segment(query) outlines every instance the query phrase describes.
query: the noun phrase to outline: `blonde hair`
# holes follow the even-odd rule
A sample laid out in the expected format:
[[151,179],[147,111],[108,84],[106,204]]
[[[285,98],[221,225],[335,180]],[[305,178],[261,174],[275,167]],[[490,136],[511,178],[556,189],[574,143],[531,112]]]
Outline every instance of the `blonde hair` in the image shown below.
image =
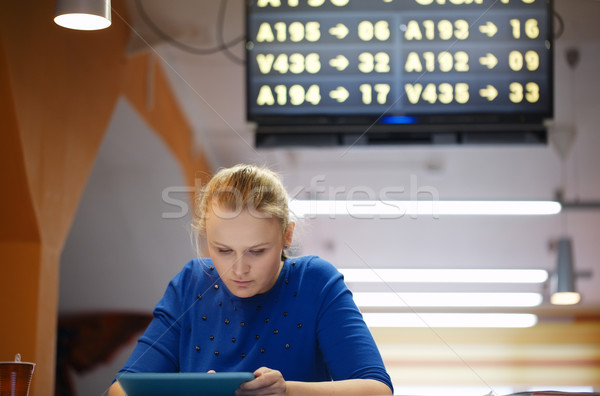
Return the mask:
[[205,236],[206,230],[206,220],[211,209],[220,208],[235,211],[248,210],[254,214],[258,214],[262,217],[273,217],[278,219],[282,228],[282,235],[285,239],[285,233],[288,228],[290,221],[288,202],[289,197],[277,173],[267,168],[243,164],[239,164],[232,167],[219,170],[195,197],[195,214],[192,225],[197,238]]

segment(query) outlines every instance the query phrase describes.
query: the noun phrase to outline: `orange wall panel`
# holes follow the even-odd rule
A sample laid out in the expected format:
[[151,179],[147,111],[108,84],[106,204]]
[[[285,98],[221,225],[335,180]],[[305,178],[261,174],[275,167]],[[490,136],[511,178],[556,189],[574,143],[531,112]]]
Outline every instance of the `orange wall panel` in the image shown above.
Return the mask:
[[33,360],[35,356],[35,338],[37,326],[37,311],[40,252],[41,246],[37,220],[30,195],[18,126],[2,45],[0,40],[0,118],[1,122],[0,163],[0,188],[2,192],[0,208],[0,257],[0,312],[2,319],[0,329],[0,360],[12,360],[16,353],[21,353],[24,360]]
[[147,56],[127,58],[125,54],[130,32],[123,1],[113,1],[113,22],[110,28],[95,32],[73,31],[55,25],[53,21],[55,0],[41,0],[33,2],[5,2],[0,13],[0,117],[2,121],[0,133],[0,183],[3,192],[0,196],[0,208],[3,219],[0,226],[0,253],[3,259],[0,269],[0,311],[3,315],[0,343],[0,360],[12,359],[16,349],[25,359],[37,363],[30,395],[53,395],[60,255],[97,152],[119,97],[127,96],[181,163],[182,171],[191,182],[195,171],[209,171],[203,158],[192,151],[193,134],[171,91],[160,64],[156,65],[152,83],[156,100],[152,108],[146,108]]

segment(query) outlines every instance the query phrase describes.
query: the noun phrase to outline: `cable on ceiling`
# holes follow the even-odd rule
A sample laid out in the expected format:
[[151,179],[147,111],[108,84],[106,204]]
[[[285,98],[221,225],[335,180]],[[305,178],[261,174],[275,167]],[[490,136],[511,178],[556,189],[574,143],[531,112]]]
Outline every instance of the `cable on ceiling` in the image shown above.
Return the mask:
[[564,21],[560,14],[558,12],[554,11],[554,17],[558,22],[558,27],[556,31],[554,33],[554,38],[555,40],[559,38],[563,35],[565,26]]
[[[217,31],[216,33],[218,46],[223,48],[223,54],[229,59],[233,62],[241,65],[245,65],[245,59],[240,58],[230,51],[230,47],[225,43],[223,35],[224,31],[224,24],[226,12],[227,4],[227,0],[221,0],[219,4],[219,8],[217,22]],[[241,38],[244,39],[244,37]]]
[[142,0],[135,0],[136,7],[140,15],[146,24],[150,27],[153,32],[163,40],[180,49],[187,52],[198,55],[212,55],[223,51],[230,60],[242,64],[244,61],[233,54],[229,51],[230,48],[245,40],[245,36],[243,35],[233,39],[228,42],[224,42],[223,35],[225,13],[227,2],[222,0],[219,5],[219,10],[217,22],[217,33],[218,45],[211,48],[199,48],[191,46],[176,39],[168,34],[157,25],[148,14],[142,4]]

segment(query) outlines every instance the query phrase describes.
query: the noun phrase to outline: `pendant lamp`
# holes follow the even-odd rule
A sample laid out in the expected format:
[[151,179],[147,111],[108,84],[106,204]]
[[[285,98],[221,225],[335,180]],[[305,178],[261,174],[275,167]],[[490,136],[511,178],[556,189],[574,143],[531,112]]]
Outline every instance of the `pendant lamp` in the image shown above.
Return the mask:
[[56,5],[55,17],[54,19],[55,23],[66,28],[78,30],[98,30],[106,28],[111,25],[111,4],[110,0],[57,0]]
[[556,271],[553,275],[552,284],[552,288],[551,303],[557,305],[573,305],[579,303],[581,298],[579,293],[575,289],[575,274],[573,266],[572,243],[570,238],[562,238],[558,240],[557,249],[557,267]]

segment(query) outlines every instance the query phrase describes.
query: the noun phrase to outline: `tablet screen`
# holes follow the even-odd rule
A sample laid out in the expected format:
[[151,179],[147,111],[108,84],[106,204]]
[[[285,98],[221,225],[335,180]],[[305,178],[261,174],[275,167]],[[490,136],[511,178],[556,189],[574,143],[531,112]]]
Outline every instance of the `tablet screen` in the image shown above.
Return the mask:
[[229,396],[234,395],[236,389],[244,382],[254,379],[253,373],[247,372],[222,372],[218,373],[124,373],[118,376],[118,381],[125,392],[127,396],[220,396]]

